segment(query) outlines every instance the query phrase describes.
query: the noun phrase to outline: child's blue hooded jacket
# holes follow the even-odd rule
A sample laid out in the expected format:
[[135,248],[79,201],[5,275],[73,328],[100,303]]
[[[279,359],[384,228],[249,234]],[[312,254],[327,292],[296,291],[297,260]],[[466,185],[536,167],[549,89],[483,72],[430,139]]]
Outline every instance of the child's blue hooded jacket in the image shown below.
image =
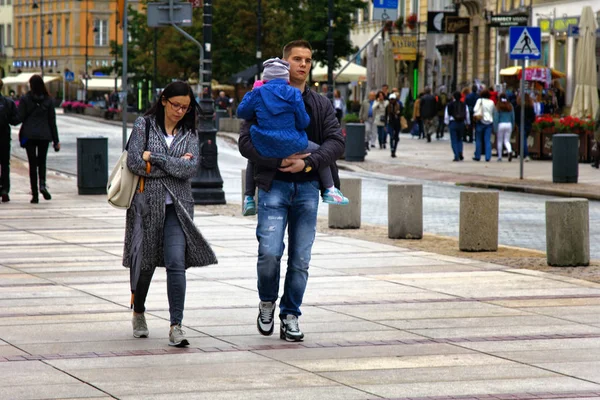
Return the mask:
[[300,90],[291,86],[284,79],[276,79],[270,81],[246,94],[238,107],[237,112],[238,117],[248,120],[257,119],[257,124],[252,125],[250,132],[252,142],[257,151],[264,157],[279,158],[285,158],[293,154],[305,150],[308,144],[307,136],[305,130],[311,121],[306,111]]

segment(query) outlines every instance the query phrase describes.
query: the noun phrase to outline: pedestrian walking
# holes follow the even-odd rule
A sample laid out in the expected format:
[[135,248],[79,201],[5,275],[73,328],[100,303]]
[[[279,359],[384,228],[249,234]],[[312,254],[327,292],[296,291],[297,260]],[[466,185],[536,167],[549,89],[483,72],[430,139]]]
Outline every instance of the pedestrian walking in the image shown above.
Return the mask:
[[[474,114],[474,107],[480,97],[477,84],[473,84],[470,93],[466,95],[465,102],[468,108],[469,113],[472,117]],[[465,137],[465,141],[472,143],[474,138],[475,126],[475,122],[471,117],[471,124],[467,127],[467,131]]]
[[448,97],[446,93],[446,89],[443,85],[439,90],[439,93],[437,97],[437,104],[438,110],[437,114],[438,118],[438,124],[436,132],[436,139],[439,140],[443,138],[446,125],[445,122],[445,113],[446,107],[448,103]]
[[424,128],[424,132],[427,138],[427,142],[431,142],[431,136],[434,130],[435,130],[434,119],[437,115],[437,102],[435,97],[431,93],[431,88],[427,87],[424,90],[424,94],[420,100],[420,116],[422,120]]
[[[155,269],[160,266],[166,268],[170,321],[169,346],[183,347],[189,344],[182,327],[186,290],[186,268],[199,267],[218,263],[214,253],[194,223],[194,204],[190,179],[196,175],[199,161],[199,141],[196,126],[197,104],[190,86],[184,82],[176,81],[167,85],[156,102],[145,115],[136,119],[129,141],[127,165],[132,172],[145,178],[144,194],[148,209],[143,216],[143,232],[141,269],[134,297],[132,324],[134,338],[147,337],[149,333],[145,318],[145,302]],[[131,258],[135,216],[131,207],[127,212],[123,264],[127,269],[132,267]],[[146,142],[146,124],[149,124]],[[135,193],[134,202],[140,193]]]
[[52,141],[54,150],[58,152],[61,148],[56,123],[56,116],[53,101],[40,75],[33,75],[29,81],[30,91],[20,99],[18,107],[19,118],[22,123],[19,135],[20,145],[26,149],[29,166],[30,185],[32,195],[31,204],[39,204],[39,193],[42,193],[45,200],[52,200],[46,181],[46,162],[49,145]]
[[491,158],[491,136],[494,120],[493,118],[495,110],[494,102],[490,98],[489,90],[485,89],[481,92],[480,97],[474,107],[473,119],[475,120],[476,144],[475,153],[473,159],[475,161],[480,161],[483,150],[484,151],[485,157],[485,161],[489,162]]
[[373,116],[374,122],[376,126],[379,144],[379,149],[386,149],[387,139],[387,123],[386,108],[388,104],[388,100],[386,100],[383,92],[379,91],[376,96],[376,100],[373,106]]
[[[10,168],[11,146],[11,130],[10,125],[18,125],[20,121],[16,105],[13,100],[0,94],[0,199],[4,204],[10,201],[9,192],[10,194]],[[2,80],[0,78],[0,91],[2,90],[3,84]]]
[[374,148],[377,141],[377,130],[374,124],[373,111],[373,106],[375,102],[376,94],[375,90],[368,93],[368,98],[361,103],[361,107],[359,113],[360,122],[365,124],[365,145],[367,151],[371,148]]
[[592,149],[592,156],[594,160],[592,163],[592,168],[600,169],[600,109],[598,109],[595,119],[594,134],[594,143]]
[[512,149],[510,141],[513,130],[515,126],[515,117],[514,110],[505,93],[499,95],[493,117],[494,131],[496,133],[497,149],[497,159],[500,163],[502,160],[503,148],[506,148],[508,156],[508,162],[512,161],[513,155]]
[[335,88],[334,93],[333,103],[336,114],[336,117],[339,123],[341,123],[343,118],[346,113],[346,104],[344,99],[341,95],[341,94],[340,90],[336,89]]
[[[257,120],[250,130],[253,146],[261,156],[281,159],[285,159],[294,154],[306,154],[319,150],[319,145],[308,140],[305,130],[310,122],[300,91],[288,84],[289,78],[289,63],[278,58],[272,58],[264,62],[263,85],[247,93],[238,107],[238,116],[248,121]],[[321,185],[324,189],[322,197],[324,203],[330,204],[345,205],[350,202],[334,184],[331,166],[324,166],[318,170]],[[247,165],[246,186],[245,193],[255,193],[254,177],[247,172],[255,170],[252,165]],[[248,216],[249,204],[255,204],[253,196],[246,195],[244,202],[244,214]]]
[[[532,97],[527,93],[525,93],[524,118],[524,129],[525,145],[521,152],[522,157],[524,157],[525,162],[531,161],[530,160],[528,148],[528,138],[531,133],[532,128],[536,117],[534,109],[534,103]],[[519,95],[516,100],[517,105],[515,109],[515,117],[517,125],[518,131],[519,133],[521,131],[520,127],[521,115],[521,96]],[[519,135],[519,141],[522,141],[520,134]]]
[[389,103],[386,108],[386,115],[387,123],[391,130],[390,133],[390,139],[391,157],[396,159],[396,154],[397,146],[399,142],[400,124],[400,120],[402,113],[402,106],[396,97],[396,96],[393,92],[389,97]]
[[445,122],[449,128],[452,149],[454,155],[453,162],[464,161],[463,150],[463,137],[465,134],[466,126],[470,124],[470,115],[467,107],[461,100],[461,93],[457,91],[453,93],[453,101],[449,103],[445,110]]
[[[421,118],[420,111],[420,101],[424,94],[423,93],[419,93],[416,100],[415,101],[413,107],[413,129],[415,124],[416,124],[418,131],[418,138],[422,140],[425,136],[424,135],[423,122]],[[410,131],[414,131],[414,128],[413,130]]]
[[306,130],[308,139],[320,145],[319,149],[310,154],[294,155],[284,159],[262,157],[252,143],[249,122],[243,120],[240,128],[239,147],[242,155],[255,163],[255,177],[259,190],[258,221],[256,234],[259,243],[257,266],[259,301],[257,327],[260,334],[268,336],[274,332],[274,314],[279,293],[280,265],[284,249],[284,238],[288,227],[288,260],[283,292],[279,306],[280,338],[287,341],[300,341],[304,338],[298,319],[308,279],[308,271],[316,228],[320,185],[317,170],[324,166],[331,166],[335,185],[339,189],[339,178],[335,162],[344,152],[344,140],[331,101],[311,90],[306,84],[312,61],[312,49],[308,41],[298,40],[286,44],[283,50],[283,59],[290,64],[290,84],[301,91],[307,113],[310,117],[310,123]]

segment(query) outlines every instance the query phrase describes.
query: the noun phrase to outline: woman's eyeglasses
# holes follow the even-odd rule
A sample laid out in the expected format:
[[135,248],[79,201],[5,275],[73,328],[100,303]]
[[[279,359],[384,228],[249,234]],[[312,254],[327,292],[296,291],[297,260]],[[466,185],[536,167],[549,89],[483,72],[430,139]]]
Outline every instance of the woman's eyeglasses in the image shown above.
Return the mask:
[[170,105],[172,109],[172,110],[176,112],[181,110],[182,111],[185,113],[189,113],[192,109],[191,105],[185,106],[178,103],[174,103],[167,99],[167,101]]

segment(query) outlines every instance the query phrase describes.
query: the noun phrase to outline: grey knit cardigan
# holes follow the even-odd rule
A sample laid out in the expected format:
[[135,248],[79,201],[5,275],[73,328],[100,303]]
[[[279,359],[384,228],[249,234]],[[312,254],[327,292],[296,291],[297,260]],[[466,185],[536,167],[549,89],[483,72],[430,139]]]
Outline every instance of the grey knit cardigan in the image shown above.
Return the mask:
[[[218,263],[215,254],[193,222],[194,202],[192,195],[190,179],[196,174],[199,161],[199,138],[196,130],[191,131],[183,128],[178,132],[170,147],[167,144],[162,130],[158,127],[154,116],[136,118],[129,142],[127,166],[133,173],[145,177],[145,195],[149,210],[143,221],[142,269],[147,270],[164,265],[163,240],[163,229],[166,205],[165,200],[167,191],[171,194],[177,215],[186,238],[186,268],[205,266]],[[128,256],[132,238],[134,216],[133,209],[128,209],[126,217],[126,227],[124,245],[123,265],[128,268],[132,265]],[[145,148],[150,152],[151,173],[146,174],[146,162],[141,159]],[[146,117],[150,124],[148,144],[146,147],[145,133]],[[194,157],[190,160],[180,158],[186,153],[191,153]]]

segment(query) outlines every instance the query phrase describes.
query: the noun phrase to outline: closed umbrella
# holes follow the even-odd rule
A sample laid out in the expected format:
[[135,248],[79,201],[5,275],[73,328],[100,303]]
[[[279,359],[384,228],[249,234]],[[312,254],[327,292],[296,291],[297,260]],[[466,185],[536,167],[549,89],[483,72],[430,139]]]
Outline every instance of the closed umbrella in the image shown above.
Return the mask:
[[596,23],[591,6],[585,6],[582,11],[579,27],[579,35],[576,58],[575,62],[576,66],[576,86],[571,111],[571,115],[579,118],[586,117],[595,116],[599,106],[596,69]]
[[[130,306],[133,308],[135,293],[140,274],[143,254],[143,220],[148,212],[148,207],[144,190],[145,178],[141,177],[139,181],[139,189],[133,199],[130,207],[133,213],[133,227],[130,250],[128,257],[130,257],[130,281],[131,295]],[[146,172],[150,174],[150,163],[146,162]]]

